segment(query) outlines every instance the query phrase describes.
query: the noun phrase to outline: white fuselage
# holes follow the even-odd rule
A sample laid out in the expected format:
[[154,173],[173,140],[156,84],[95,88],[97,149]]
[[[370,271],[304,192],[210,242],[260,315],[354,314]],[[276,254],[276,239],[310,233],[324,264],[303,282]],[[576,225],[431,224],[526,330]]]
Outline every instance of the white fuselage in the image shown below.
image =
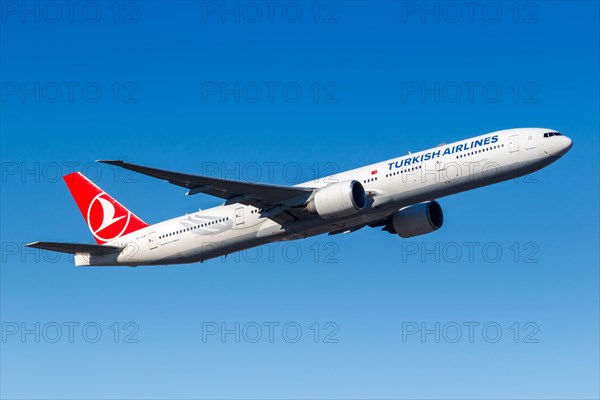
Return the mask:
[[282,224],[276,222],[269,210],[262,210],[243,204],[227,204],[186,215],[155,224],[116,239],[106,245],[127,246],[119,254],[89,257],[80,255],[75,256],[76,265],[157,265],[198,262],[271,242],[303,238],[325,233],[350,231],[386,218],[401,208],[524,175],[543,168],[561,157],[571,146],[571,140],[565,136],[543,137],[551,129],[523,128],[495,132],[369,165],[298,185],[304,187],[320,188],[331,183],[353,180],[360,181],[368,195],[367,206],[361,211],[345,217],[323,219],[317,215]]

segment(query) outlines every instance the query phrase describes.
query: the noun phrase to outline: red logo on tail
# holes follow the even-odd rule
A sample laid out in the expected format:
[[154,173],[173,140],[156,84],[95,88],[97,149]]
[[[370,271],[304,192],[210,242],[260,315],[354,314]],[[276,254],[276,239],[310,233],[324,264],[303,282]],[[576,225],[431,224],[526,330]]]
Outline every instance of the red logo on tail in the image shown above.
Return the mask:
[[87,222],[90,230],[96,239],[106,242],[112,239],[120,237],[126,230],[130,221],[131,213],[122,207],[119,216],[110,198],[106,193],[102,192],[93,199],[89,206],[87,214]]
[[148,225],[95,185],[80,173],[76,172],[63,177],[81,212],[98,244],[103,244],[119,237],[146,227]]

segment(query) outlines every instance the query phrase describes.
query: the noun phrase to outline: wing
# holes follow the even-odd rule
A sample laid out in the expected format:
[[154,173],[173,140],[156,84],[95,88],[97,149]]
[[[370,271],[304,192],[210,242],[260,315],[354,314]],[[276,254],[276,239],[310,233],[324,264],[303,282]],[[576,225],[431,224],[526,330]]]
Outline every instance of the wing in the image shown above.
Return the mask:
[[189,195],[200,193],[204,193],[225,199],[229,203],[240,203],[254,206],[259,208],[268,209],[278,206],[296,206],[304,204],[313,192],[314,188],[284,186],[236,181],[170,171],[147,167],[116,160],[97,160],[100,162],[117,166],[166,181],[173,184],[189,189],[187,193]]
[[72,254],[86,254],[98,256],[119,252],[123,249],[120,247],[101,245],[71,243],[49,242],[38,242],[40,241],[31,243],[24,245],[27,247]]

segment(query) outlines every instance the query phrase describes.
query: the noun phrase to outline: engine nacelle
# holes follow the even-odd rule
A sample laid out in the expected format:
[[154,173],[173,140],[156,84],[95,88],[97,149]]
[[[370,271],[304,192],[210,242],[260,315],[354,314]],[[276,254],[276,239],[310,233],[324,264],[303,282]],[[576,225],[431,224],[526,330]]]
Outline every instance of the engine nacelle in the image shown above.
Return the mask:
[[330,218],[344,216],[352,214],[361,210],[366,206],[366,194],[364,188],[360,182],[354,180],[330,184],[317,190],[312,199],[308,202],[307,207],[309,212],[317,214],[323,218]]
[[417,204],[401,209],[392,215],[392,224],[393,228],[398,235],[404,238],[408,238],[425,234],[438,230],[443,224],[443,215],[442,208],[436,200]]

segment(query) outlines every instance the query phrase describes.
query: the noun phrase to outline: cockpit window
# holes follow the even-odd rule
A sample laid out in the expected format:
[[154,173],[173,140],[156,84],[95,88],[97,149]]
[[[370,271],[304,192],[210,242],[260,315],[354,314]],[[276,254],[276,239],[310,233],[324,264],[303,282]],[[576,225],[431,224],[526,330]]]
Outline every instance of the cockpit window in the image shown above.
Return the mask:
[[548,133],[544,133],[544,138],[546,138],[554,136],[558,136],[562,135],[558,132],[546,132]]

